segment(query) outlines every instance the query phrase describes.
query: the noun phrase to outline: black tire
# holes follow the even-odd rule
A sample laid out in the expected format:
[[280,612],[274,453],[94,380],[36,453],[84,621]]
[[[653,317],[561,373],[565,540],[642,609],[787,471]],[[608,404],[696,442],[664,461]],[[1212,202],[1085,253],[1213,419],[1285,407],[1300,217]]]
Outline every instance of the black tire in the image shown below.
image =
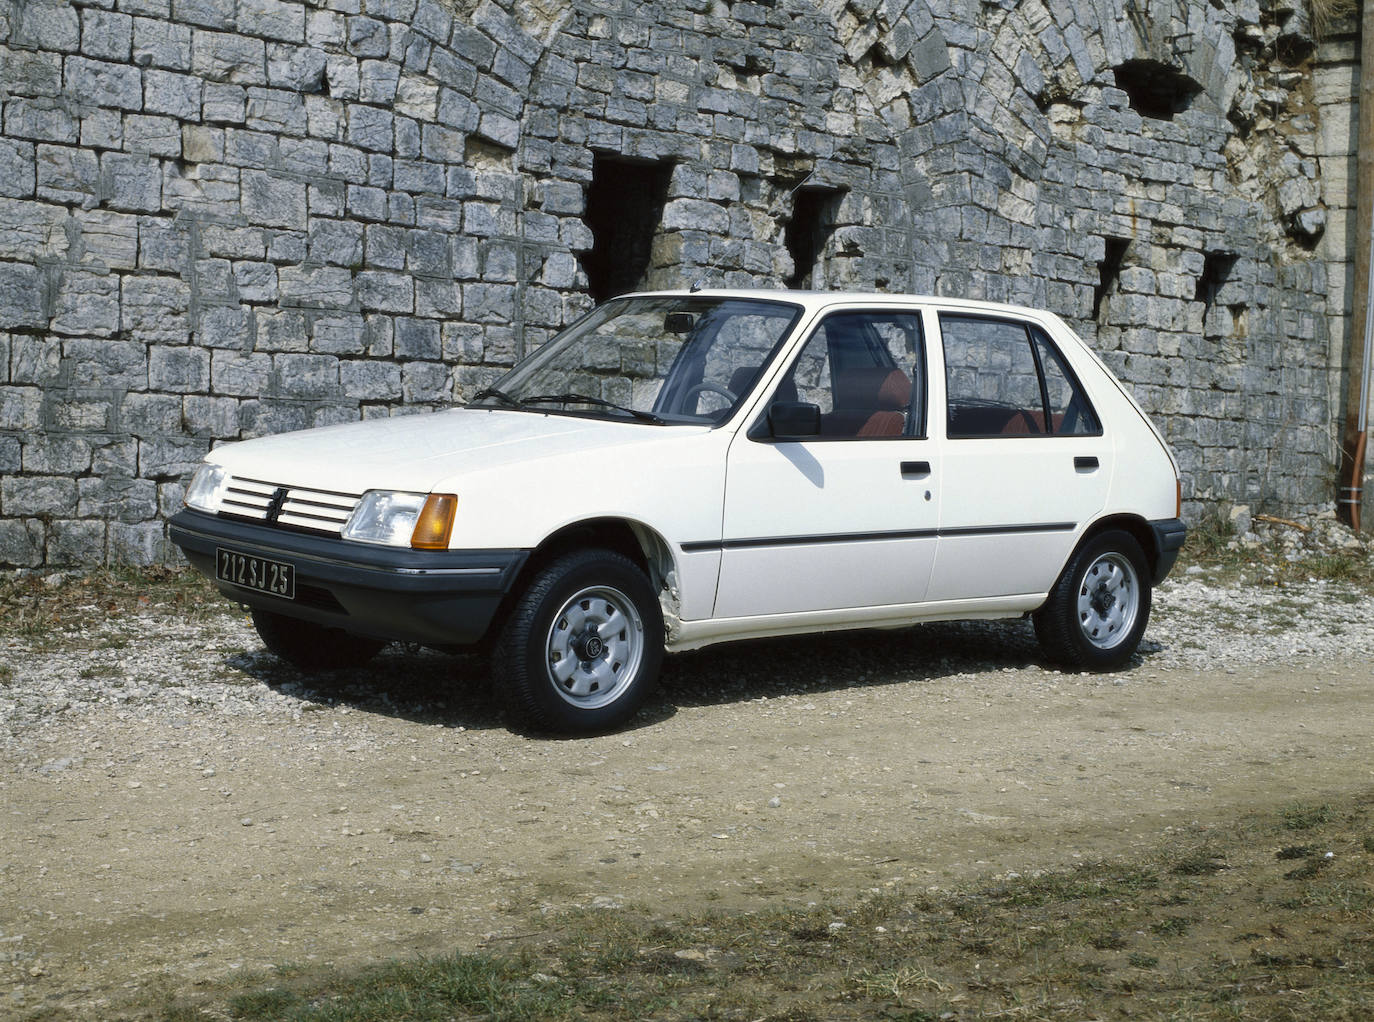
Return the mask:
[[598,734],[620,727],[633,717],[657,682],[663,655],[663,620],[657,597],[644,573],[624,555],[605,549],[587,549],[564,554],[539,569],[512,609],[493,654],[493,679],[517,721],[534,731],[573,735]]
[[1143,550],[1134,536],[1122,530],[1107,530],[1089,539],[1075,552],[1041,608],[1032,615],[1037,636],[1050,660],[1070,668],[1104,671],[1119,668],[1135,654],[1148,622],[1152,601],[1150,574]]
[[361,637],[346,632],[255,608],[252,612],[253,624],[264,644],[270,652],[305,673],[313,673],[361,666],[367,663],[387,644],[383,641]]

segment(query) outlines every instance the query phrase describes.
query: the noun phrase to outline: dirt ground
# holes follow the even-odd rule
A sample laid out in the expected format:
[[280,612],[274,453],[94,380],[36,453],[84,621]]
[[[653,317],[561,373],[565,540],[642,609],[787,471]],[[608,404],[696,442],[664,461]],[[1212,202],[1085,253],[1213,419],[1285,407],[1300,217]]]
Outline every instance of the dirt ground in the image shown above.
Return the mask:
[[[108,700],[73,711],[0,750],[0,1013],[48,1008],[77,1017],[107,1017],[128,996],[157,983],[174,990],[283,963],[348,963],[481,946],[552,925],[568,906],[646,905],[665,912],[711,903],[723,909],[844,899],[890,882],[944,887],[969,878],[1058,866],[1153,845],[1169,827],[1369,790],[1374,782],[1374,672],[1366,656],[1235,663],[1225,668],[1151,667],[1151,658],[1115,676],[1065,675],[1035,666],[1024,634],[950,627],[725,646],[669,659],[662,694],[627,732],[568,742],[510,732],[480,684],[480,663],[400,651],[332,693],[310,688],[256,649],[240,620],[227,623],[194,662],[140,668],[137,648],[94,653],[124,677],[186,670],[203,675],[207,699]],[[267,694],[257,703],[234,702],[234,689]]]

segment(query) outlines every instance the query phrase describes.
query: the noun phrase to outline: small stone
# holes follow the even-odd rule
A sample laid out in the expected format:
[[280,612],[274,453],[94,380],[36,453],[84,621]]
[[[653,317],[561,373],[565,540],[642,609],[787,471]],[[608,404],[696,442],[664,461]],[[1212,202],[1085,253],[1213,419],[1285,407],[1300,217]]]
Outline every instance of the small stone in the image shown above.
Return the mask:
[[245,817],[240,820],[241,826],[249,827],[253,825],[253,820],[249,817]]
[[433,860],[429,854],[425,853],[421,853],[419,857],[419,861],[423,863],[431,863]]

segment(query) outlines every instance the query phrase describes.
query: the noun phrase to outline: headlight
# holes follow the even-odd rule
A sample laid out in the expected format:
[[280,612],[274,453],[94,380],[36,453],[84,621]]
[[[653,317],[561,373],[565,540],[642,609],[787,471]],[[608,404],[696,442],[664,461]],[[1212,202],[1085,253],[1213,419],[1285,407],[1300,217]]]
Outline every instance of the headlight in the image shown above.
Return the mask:
[[450,494],[423,494],[387,491],[368,491],[361,499],[341,532],[342,538],[354,541],[393,546],[410,546],[420,549],[447,549],[458,498]]
[[217,513],[231,474],[222,466],[204,463],[196,471],[184,495],[184,503],[191,508],[210,513]]

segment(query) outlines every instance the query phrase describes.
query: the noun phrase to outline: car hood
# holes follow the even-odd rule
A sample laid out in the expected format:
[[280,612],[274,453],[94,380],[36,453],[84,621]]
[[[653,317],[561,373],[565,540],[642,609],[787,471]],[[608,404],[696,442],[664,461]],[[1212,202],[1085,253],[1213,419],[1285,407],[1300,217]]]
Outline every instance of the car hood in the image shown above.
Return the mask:
[[543,459],[585,455],[606,448],[659,444],[669,435],[707,433],[708,427],[654,425],[500,409],[462,408],[317,428],[229,444],[215,449],[206,460],[225,466],[233,474],[276,484],[352,493],[378,488],[430,493],[448,479]]

